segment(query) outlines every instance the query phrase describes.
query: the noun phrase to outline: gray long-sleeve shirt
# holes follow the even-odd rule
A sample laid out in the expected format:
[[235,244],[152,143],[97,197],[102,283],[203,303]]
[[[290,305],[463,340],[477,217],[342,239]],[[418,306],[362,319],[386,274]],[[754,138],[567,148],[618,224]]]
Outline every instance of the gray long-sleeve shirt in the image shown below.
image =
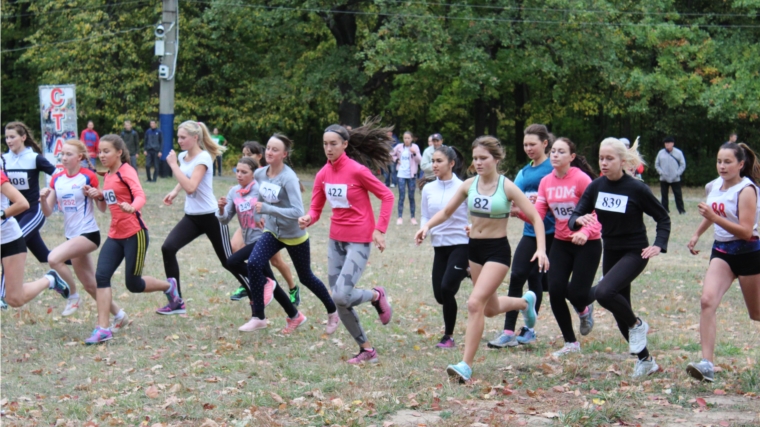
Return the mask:
[[681,176],[685,170],[686,164],[684,156],[681,150],[674,148],[670,153],[664,148],[659,151],[656,160],[655,167],[660,176],[660,181],[670,182],[679,182]]
[[305,235],[307,231],[299,229],[298,218],[304,215],[304,210],[298,178],[294,171],[285,164],[282,171],[276,176],[269,178],[267,174],[270,166],[259,168],[254,173],[254,178],[259,184],[259,190],[260,198],[263,204],[261,213],[266,214],[265,221],[265,229],[270,231],[279,239],[295,239]]
[[242,231],[245,244],[248,245],[257,241],[263,233],[261,229],[256,227],[256,222],[261,216],[255,213],[255,204],[259,197],[259,187],[255,180],[253,185],[247,194],[240,194],[241,186],[237,185],[231,188],[226,197],[227,202],[222,215],[217,209],[216,216],[223,224],[228,224],[233,218],[237,214]]

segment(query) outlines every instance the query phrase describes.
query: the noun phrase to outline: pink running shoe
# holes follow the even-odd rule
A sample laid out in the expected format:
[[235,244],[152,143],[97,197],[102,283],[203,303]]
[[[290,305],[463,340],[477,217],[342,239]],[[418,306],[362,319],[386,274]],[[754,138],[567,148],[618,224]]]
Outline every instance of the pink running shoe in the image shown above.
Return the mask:
[[390,303],[388,302],[386,293],[384,287],[376,287],[372,289],[377,292],[378,292],[379,296],[378,300],[371,303],[377,311],[382,324],[387,325],[391,321],[392,315],[392,309]]
[[361,364],[366,362],[373,363],[377,363],[378,361],[377,353],[375,349],[367,350],[362,348],[360,352],[355,356],[347,361],[347,363],[356,365],[357,364]]
[[267,282],[264,286],[264,305],[267,306],[272,302],[273,298],[273,292],[276,285],[277,285],[275,281],[270,278],[267,278]]
[[296,328],[297,328],[301,325],[307,321],[307,318],[299,311],[296,317],[292,319],[288,318],[286,320],[287,325],[280,333],[286,334],[290,334],[294,332]]
[[326,333],[329,335],[333,334],[337,329],[340,322],[339,316],[337,312],[336,310],[336,312],[329,314],[328,315],[328,319],[326,329]]
[[237,329],[242,332],[251,332],[256,330],[263,329],[267,328],[267,323],[266,319],[260,319],[256,317],[253,317],[246,323]]
[[438,344],[436,344],[436,347],[441,348],[455,348],[456,346],[454,340],[450,336],[444,335]]

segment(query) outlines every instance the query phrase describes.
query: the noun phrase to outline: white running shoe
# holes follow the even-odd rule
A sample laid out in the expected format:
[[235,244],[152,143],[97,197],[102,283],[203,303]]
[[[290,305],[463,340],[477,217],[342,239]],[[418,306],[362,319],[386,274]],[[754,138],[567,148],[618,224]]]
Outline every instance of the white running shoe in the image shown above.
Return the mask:
[[563,348],[551,354],[556,357],[561,357],[571,353],[581,353],[580,344],[578,341],[571,343],[565,343]]
[[649,356],[649,360],[639,360],[637,361],[634,369],[634,373],[632,374],[632,378],[638,378],[645,377],[659,371],[659,367],[656,363],[653,357]]
[[123,309],[111,320],[110,330],[114,333],[121,331],[125,327],[129,324],[129,320],[126,313]]
[[62,313],[62,316],[68,316],[72,314],[77,311],[80,305],[80,299],[79,295],[72,296],[67,299],[67,303],[65,308]]
[[645,349],[647,345],[647,334],[649,329],[648,325],[644,320],[638,319],[642,323],[629,329],[629,352],[634,355],[636,355]]

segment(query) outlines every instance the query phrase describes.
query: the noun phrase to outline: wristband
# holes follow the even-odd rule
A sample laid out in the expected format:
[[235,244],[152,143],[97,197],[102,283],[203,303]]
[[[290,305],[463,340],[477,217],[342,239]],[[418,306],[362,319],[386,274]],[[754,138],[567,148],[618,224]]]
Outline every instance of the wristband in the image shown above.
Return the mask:
[[3,209],[1,212],[0,210],[0,218],[1,220],[5,220],[7,218],[6,213]]

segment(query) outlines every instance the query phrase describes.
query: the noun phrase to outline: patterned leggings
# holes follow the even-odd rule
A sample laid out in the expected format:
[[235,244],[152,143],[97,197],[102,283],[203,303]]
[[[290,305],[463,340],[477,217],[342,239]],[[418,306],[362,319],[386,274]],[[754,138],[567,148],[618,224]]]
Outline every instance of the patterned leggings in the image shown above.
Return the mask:
[[293,262],[299,281],[316,295],[323,303],[328,313],[334,313],[337,309],[335,304],[323,282],[313,274],[310,265],[310,244],[308,239],[301,244],[290,246],[280,241],[271,233],[265,232],[257,242],[248,260],[248,278],[252,295],[253,315],[261,319],[265,319],[264,289],[267,279],[264,273],[272,256],[283,248],[286,248]]
[[337,241],[330,239],[328,245],[328,271],[329,281],[333,296],[338,309],[339,316],[343,324],[359,345],[368,341],[361,325],[358,315],[353,307],[372,300],[374,292],[370,290],[354,289],[366,266],[370,253],[370,243],[351,243]]

